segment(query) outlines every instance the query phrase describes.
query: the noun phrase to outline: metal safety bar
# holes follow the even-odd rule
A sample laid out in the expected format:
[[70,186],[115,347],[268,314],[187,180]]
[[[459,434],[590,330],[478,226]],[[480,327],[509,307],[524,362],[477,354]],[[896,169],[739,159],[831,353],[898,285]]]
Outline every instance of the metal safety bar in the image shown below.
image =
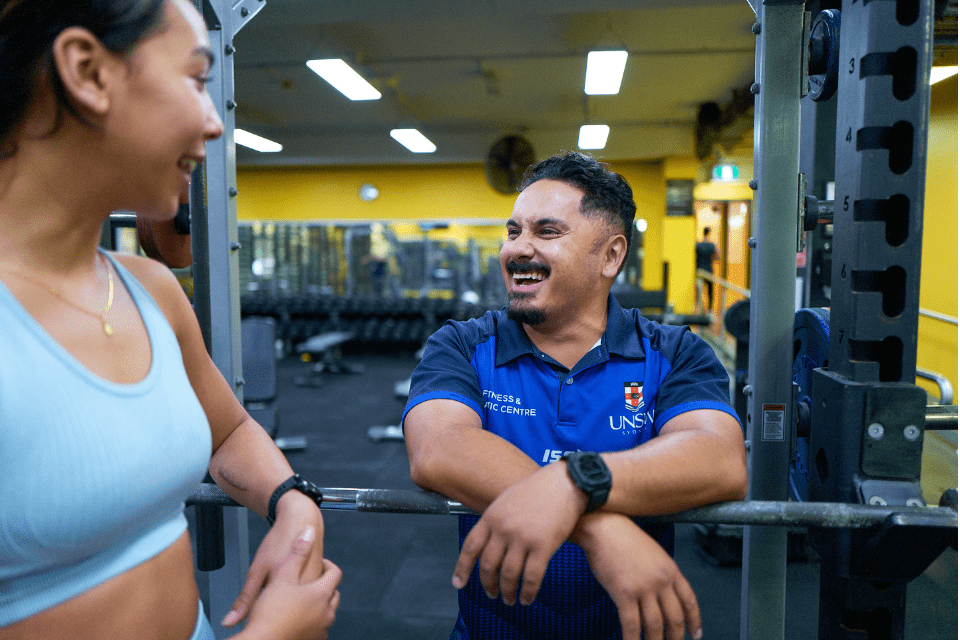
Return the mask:
[[[957,529],[958,523],[957,512],[949,507],[914,507],[887,505],[883,506],[833,503],[754,501],[718,503],[673,514],[643,517],[645,521],[660,522],[797,527],[867,529],[880,526],[890,518],[895,516],[902,525]],[[438,515],[468,515],[476,513],[460,503],[431,492],[411,490],[335,488],[321,488],[323,497],[320,507],[327,510],[351,510],[363,512]],[[187,500],[187,505],[239,506],[216,485],[206,483],[201,485],[193,497]]]
[[955,325],[960,324],[960,320],[956,317],[951,316],[922,308],[919,308],[919,315],[942,321]]
[[[741,298],[750,299],[751,294],[750,290],[741,287],[731,282],[702,269],[696,269],[696,289],[698,293],[698,300],[700,300],[701,281],[707,281],[717,284],[720,288],[718,293],[719,309],[715,322],[711,325],[712,341],[725,358],[731,367],[735,359],[735,344],[729,341],[728,333],[724,328],[724,320],[728,306],[728,291],[736,294],[734,302],[738,302]],[[704,333],[699,334],[704,338]]]
[[702,269],[696,269],[696,276],[701,279],[710,281],[719,285],[725,289],[731,290],[749,299],[751,294],[749,289],[746,289],[734,284],[707,271]]
[[958,430],[958,409],[957,405],[929,405],[926,407],[925,422],[925,430]]
[[922,378],[935,382],[937,384],[940,396],[938,405],[950,405],[953,401],[953,389],[950,380],[941,374],[936,372],[916,367],[916,376]]

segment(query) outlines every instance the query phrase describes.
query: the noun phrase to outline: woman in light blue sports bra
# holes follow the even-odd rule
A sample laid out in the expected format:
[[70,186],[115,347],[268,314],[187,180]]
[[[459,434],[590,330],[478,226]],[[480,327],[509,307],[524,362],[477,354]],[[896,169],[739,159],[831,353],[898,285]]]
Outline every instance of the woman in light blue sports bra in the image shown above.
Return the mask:
[[209,357],[192,307],[170,270],[156,261],[135,256],[109,254],[98,249],[101,225],[111,210],[131,210],[154,225],[171,220],[196,164],[204,159],[206,142],[222,135],[222,125],[204,85],[213,59],[204,21],[189,0],[0,0],[0,301],[0,594],[0,640],[45,638],[201,640],[213,635],[199,601],[183,505],[207,473],[235,500],[275,522],[254,558],[249,576],[231,612],[219,624],[247,623],[235,638],[325,639],[339,601],[340,570],[323,557],[323,521],[316,503],[290,480],[294,472],[268,435],[249,417]]

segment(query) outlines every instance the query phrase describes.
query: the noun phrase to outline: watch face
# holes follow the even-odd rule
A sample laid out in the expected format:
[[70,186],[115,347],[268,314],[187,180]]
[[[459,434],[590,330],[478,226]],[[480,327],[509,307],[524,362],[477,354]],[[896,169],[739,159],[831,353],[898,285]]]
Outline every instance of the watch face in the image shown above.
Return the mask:
[[323,496],[319,490],[315,485],[310,482],[305,480],[301,480],[301,482],[297,485],[297,489],[309,497],[316,499]]
[[592,480],[598,480],[603,478],[604,474],[604,470],[596,460],[591,458],[581,459],[581,469],[588,478]]

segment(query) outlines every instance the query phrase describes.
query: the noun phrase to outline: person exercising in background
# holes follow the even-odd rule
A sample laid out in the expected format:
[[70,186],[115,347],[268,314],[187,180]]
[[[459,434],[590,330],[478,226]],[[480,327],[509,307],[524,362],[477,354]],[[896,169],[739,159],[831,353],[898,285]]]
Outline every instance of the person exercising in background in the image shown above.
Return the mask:
[[297,477],[267,433],[251,419],[208,355],[195,314],[171,271],[155,260],[100,250],[101,228],[110,211],[130,211],[155,224],[172,220],[195,165],[204,159],[206,144],[224,131],[205,85],[214,59],[203,18],[188,0],[0,0],[0,311],[0,606],[0,640],[70,639],[79,640],[209,640],[214,636],[199,601],[184,505],[208,472],[226,493],[273,524],[256,553],[242,589],[223,625],[247,624],[235,639],[326,639],[339,602],[340,570],[323,556],[323,520],[311,486]]
[[627,181],[588,155],[569,153],[547,159],[526,170],[499,258],[509,300],[505,308],[465,322],[449,321],[428,340],[422,361],[415,370],[402,424],[414,483],[463,503],[483,515],[460,517],[461,552],[453,575],[460,606],[453,639],[625,639],[682,640],[686,627],[694,638],[701,638],[701,619],[694,592],[672,559],[673,525],[642,523],[642,516],[670,513],[713,502],[745,497],[746,463],[742,429],[729,403],[728,376],[710,347],[685,327],[662,326],[620,307],[609,291],[626,257],[636,207]]
[[[695,244],[696,264],[696,269],[701,269],[713,275],[713,262],[719,259],[719,256],[716,245],[710,240],[711,228],[706,226],[703,231],[703,240]],[[698,284],[702,284],[706,289],[708,303],[706,309],[709,313],[713,308],[713,282],[709,280],[702,281],[698,280]],[[702,308],[703,302],[702,292],[698,286],[697,304],[698,308]]]

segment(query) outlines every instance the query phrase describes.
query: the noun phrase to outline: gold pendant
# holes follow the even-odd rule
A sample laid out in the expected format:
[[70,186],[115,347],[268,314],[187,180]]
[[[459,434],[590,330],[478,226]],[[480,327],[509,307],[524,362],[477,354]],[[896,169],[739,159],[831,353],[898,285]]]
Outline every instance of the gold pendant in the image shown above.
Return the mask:
[[113,334],[114,330],[112,326],[109,322],[103,321],[103,329],[105,333],[107,336],[111,336]]

